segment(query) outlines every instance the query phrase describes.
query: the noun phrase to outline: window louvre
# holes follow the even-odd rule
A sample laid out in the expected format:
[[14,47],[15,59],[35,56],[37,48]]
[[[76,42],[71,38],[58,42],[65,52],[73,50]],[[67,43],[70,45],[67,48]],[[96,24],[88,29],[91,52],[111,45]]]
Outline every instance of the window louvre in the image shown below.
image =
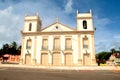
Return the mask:
[[88,39],[89,38],[83,38],[83,48],[87,48],[86,49],[88,48],[88,42],[89,44]]
[[47,50],[48,48],[48,40],[47,39],[43,39],[43,42],[42,49]]
[[32,29],[32,23],[30,23],[29,26],[29,31],[33,30]]
[[32,43],[31,39],[30,39],[26,41],[28,42],[27,43],[26,47],[27,49],[31,49]]
[[59,38],[55,38],[54,41],[54,49],[60,49],[60,39]]
[[85,19],[83,22],[83,29],[87,29],[87,21]]
[[72,42],[70,38],[68,38],[67,37],[66,42],[65,46],[66,44],[65,49],[71,49],[72,47]]

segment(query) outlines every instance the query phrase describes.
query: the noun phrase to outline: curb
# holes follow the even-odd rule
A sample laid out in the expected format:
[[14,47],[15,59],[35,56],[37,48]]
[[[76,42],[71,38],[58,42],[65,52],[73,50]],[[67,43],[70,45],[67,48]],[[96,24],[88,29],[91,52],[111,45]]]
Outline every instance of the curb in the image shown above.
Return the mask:
[[31,65],[27,65],[13,64],[0,64],[0,67],[4,67],[15,68],[26,68],[39,69],[47,69],[60,70],[120,70],[120,66],[70,66],[72,67],[66,66],[41,66]]

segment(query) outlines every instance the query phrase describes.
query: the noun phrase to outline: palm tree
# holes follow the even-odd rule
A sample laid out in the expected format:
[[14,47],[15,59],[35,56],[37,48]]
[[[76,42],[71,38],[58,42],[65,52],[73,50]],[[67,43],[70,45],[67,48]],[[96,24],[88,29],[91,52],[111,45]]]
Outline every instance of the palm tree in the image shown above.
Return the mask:
[[21,44],[17,49],[17,54],[20,55],[21,53]]
[[3,55],[9,52],[9,44],[4,44],[2,49],[1,50],[2,55]]
[[116,51],[113,47],[111,50],[112,54],[116,52]]
[[21,51],[21,46],[18,46],[16,42],[12,42],[11,44],[4,44],[1,50],[0,51],[0,55],[3,55],[7,53],[8,54],[16,55],[20,55]]
[[17,43],[16,42],[12,42],[11,45],[11,47],[15,47],[13,48],[17,49]]

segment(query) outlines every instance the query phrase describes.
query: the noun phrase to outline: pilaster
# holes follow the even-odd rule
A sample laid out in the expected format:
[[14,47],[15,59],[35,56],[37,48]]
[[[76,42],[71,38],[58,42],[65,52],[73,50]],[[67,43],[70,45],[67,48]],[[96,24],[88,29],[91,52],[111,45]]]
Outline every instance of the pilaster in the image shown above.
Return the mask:
[[92,40],[92,64],[96,64],[95,53],[95,49],[94,45],[95,47],[94,42],[94,35],[91,36]]
[[23,42],[25,42],[25,38],[26,37],[22,36],[22,42],[21,51],[20,64],[23,64],[24,60],[23,62],[24,58],[23,60],[24,57],[23,56],[25,55],[24,51],[24,47],[25,43]]
[[37,64],[36,63],[36,59],[37,61],[36,57],[36,53],[37,47],[36,49],[37,43],[37,37],[35,35],[34,42],[34,53],[32,61],[33,65]]

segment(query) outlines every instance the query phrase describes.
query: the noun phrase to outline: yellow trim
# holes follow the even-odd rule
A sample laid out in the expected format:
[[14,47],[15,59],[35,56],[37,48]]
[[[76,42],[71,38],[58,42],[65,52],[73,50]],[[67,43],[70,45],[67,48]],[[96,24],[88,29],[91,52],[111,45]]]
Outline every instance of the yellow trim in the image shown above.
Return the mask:
[[91,19],[93,17],[77,17],[77,19]]
[[90,30],[92,31],[68,31],[54,32],[25,32],[21,31],[22,35],[23,37],[23,35],[28,36],[42,35],[64,35],[62,34],[67,35],[70,34],[68,35],[75,34],[92,34],[93,36],[94,32],[95,31]]
[[64,50],[64,54],[70,53],[73,54],[73,50]]

